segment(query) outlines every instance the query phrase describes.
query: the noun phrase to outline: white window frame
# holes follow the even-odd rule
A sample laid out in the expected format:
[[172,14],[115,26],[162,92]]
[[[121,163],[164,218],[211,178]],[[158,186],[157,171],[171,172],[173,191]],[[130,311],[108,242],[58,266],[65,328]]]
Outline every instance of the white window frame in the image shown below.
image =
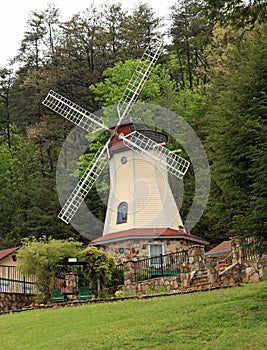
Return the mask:
[[[151,256],[151,246],[161,246],[161,254],[163,255],[165,254],[164,247],[164,243],[158,243],[154,242],[152,243],[148,243],[148,256],[149,258],[153,258],[153,256]],[[157,268],[160,268],[160,264],[155,263],[151,263],[151,259],[149,262],[149,266],[153,266]],[[163,261],[163,266],[165,266],[165,258]]]
[[[116,224],[119,225],[127,222],[128,218],[128,203],[124,201],[122,202],[120,202],[117,208],[117,217]],[[121,208],[123,204],[125,207],[126,205],[126,219],[122,219],[122,215],[125,214],[124,212],[123,214]],[[120,218],[119,216],[120,214]]]

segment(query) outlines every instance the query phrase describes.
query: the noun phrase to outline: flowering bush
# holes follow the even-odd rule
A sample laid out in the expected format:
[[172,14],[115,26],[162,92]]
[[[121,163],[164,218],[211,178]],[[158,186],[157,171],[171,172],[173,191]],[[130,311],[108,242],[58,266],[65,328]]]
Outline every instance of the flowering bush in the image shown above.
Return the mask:
[[124,296],[124,292],[121,290],[119,290],[115,292],[115,297],[118,298],[122,298]]

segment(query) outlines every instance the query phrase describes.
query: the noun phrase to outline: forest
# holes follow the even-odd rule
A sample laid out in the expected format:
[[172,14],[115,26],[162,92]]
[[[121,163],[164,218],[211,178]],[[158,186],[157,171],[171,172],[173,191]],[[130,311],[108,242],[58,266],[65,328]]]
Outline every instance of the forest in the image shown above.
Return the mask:
[[[266,130],[267,112],[267,9],[265,0],[180,0],[169,10],[170,26],[166,28],[151,6],[143,2],[127,12],[123,11],[120,3],[113,5],[91,5],[65,22],[60,21],[60,9],[53,4],[39,12],[30,12],[16,57],[10,58],[10,64],[0,70],[0,249],[18,246],[22,238],[49,236],[59,239],[74,238],[84,243],[89,242],[71,226],[57,218],[60,208],[56,188],[56,169],[59,152],[66,137],[74,126],[46,108],[42,103],[49,90],[53,90],[92,112],[109,105],[117,103],[134,66],[147,46],[159,36],[166,38],[164,50],[138,100],[168,108],[189,123],[203,144],[208,157],[211,174],[211,184],[208,202],[203,215],[191,232],[207,239],[213,245],[236,234],[243,237],[255,236],[266,243],[267,221],[267,134]],[[194,174],[191,168],[185,180],[185,196],[181,212],[181,217],[185,217],[191,205],[194,190]],[[103,221],[105,217],[105,206],[95,190],[86,197],[86,203],[95,216]],[[98,139],[97,143],[103,142],[104,136]]]

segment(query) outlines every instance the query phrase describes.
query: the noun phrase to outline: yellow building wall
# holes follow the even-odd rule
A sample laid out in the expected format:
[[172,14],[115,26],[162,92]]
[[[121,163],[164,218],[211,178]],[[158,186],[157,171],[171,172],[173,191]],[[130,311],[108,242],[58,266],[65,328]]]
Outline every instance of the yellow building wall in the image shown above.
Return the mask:
[[[104,230],[104,235],[133,228],[171,228],[176,229],[183,224],[168,181],[167,168],[152,160],[145,159],[135,152],[131,150],[125,150],[125,151],[113,154],[110,161],[110,192]],[[117,224],[117,213],[118,205],[122,202],[128,202],[128,217],[126,223]],[[127,157],[127,162],[123,165],[121,161],[122,157]]]

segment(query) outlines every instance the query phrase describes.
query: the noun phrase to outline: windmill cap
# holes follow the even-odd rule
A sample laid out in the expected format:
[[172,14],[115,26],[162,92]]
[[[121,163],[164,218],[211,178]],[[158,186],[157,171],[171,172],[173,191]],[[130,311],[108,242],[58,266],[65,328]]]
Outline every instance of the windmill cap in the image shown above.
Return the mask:
[[[125,125],[132,124],[136,130],[150,130],[150,129],[134,119],[130,117],[126,117],[128,118],[125,118],[121,121],[120,126]],[[119,121],[120,120],[116,120],[112,122],[107,126],[110,128],[114,128],[118,125]]]
[[[153,130],[147,126],[141,123],[130,117],[126,117],[128,118],[125,118],[121,121],[120,126],[131,125],[131,132],[135,130],[138,131],[142,132],[143,131],[148,131],[152,133],[159,134],[160,134],[163,136],[165,136],[165,141],[166,143],[168,139],[168,135],[165,132],[161,131],[157,131]],[[119,121],[120,120],[116,120],[116,121],[111,122],[108,126],[109,129],[113,129],[114,128],[118,125]]]

